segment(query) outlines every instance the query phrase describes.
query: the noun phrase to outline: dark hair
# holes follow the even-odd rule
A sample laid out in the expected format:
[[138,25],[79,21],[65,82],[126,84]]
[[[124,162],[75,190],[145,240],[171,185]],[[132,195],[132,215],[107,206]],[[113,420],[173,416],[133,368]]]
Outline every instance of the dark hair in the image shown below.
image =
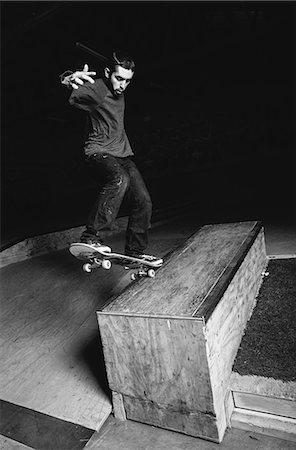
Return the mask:
[[119,65],[124,68],[132,71],[135,72],[135,63],[132,57],[127,55],[127,53],[123,52],[116,52],[114,51],[111,58],[110,58],[108,62],[108,66],[112,72],[115,70],[115,66]]

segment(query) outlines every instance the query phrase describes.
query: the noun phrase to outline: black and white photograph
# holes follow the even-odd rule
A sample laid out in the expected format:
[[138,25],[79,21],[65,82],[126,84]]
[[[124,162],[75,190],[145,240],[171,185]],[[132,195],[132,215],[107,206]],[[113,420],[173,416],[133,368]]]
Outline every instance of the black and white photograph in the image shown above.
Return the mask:
[[1,22],[1,172],[0,327],[1,333],[0,450],[92,450],[295,450],[296,439],[296,149],[295,144],[296,106],[296,1],[151,1],[79,0],[52,1],[2,0],[0,4]]

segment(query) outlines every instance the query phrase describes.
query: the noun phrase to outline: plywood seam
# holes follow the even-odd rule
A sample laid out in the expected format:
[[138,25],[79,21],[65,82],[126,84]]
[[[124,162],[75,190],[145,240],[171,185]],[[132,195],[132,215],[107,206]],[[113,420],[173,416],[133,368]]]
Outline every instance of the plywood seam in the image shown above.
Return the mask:
[[171,412],[177,412],[182,414],[187,415],[187,414],[193,416],[201,414],[208,416],[215,419],[216,421],[216,415],[214,412],[210,411],[197,409],[193,410],[186,408],[180,410],[180,407],[169,404],[169,403],[165,404],[156,402],[152,400],[146,399],[144,399],[140,397],[132,396],[127,394],[121,393],[124,403],[124,401],[126,397],[132,400],[134,399],[144,403],[151,404],[157,408],[160,409],[167,410]]
[[[205,434],[199,433],[201,434],[194,435],[190,434],[184,430],[182,430],[169,426],[166,425],[165,427],[160,425],[157,425],[157,427],[171,431],[187,435],[196,437],[196,438],[200,439],[200,438],[205,440],[219,444],[222,441],[217,438],[214,438]],[[156,426],[154,422],[153,421],[145,422],[145,423],[152,426]],[[138,420],[134,419],[130,419],[138,422],[142,422]]]
[[159,314],[159,315],[146,314],[142,313],[124,312],[116,313],[118,312],[100,310],[102,311],[97,311],[97,315],[100,316],[105,316],[132,317],[157,319],[172,320],[186,320],[190,321],[203,322],[204,324],[204,318],[202,317],[181,316],[163,315]]
[[243,408],[239,408],[235,407],[233,411],[233,414],[237,413],[238,414],[247,415],[249,414],[255,417],[263,417],[261,418],[269,417],[280,422],[285,423],[287,422],[296,426],[296,419],[291,418],[287,417],[279,416],[275,414],[264,412],[252,410],[250,410]]
[[267,255],[267,257],[269,260],[280,259],[294,259],[296,258],[296,254],[286,254],[280,255],[281,254],[277,255]]

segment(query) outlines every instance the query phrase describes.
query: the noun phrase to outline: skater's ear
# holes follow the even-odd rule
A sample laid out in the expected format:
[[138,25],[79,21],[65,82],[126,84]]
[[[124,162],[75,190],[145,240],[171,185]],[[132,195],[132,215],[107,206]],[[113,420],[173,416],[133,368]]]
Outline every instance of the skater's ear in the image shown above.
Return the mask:
[[110,74],[111,72],[110,68],[106,67],[105,70],[105,76],[106,78],[110,78]]

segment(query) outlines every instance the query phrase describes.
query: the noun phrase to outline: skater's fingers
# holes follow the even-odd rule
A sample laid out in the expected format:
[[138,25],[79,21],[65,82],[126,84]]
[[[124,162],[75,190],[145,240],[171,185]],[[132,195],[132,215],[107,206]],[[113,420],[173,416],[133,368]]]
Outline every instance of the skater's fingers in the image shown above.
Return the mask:
[[88,72],[89,71],[89,67],[88,64],[85,64],[83,70],[83,72]]
[[91,76],[88,75],[90,74],[94,74],[94,75],[97,73],[93,72],[88,72],[86,75],[86,73],[82,75],[82,79],[91,83],[94,83],[93,77],[92,79]]
[[76,77],[72,77],[71,79],[71,83],[73,83],[73,82],[78,84],[83,85],[84,83],[77,75]]
[[[93,84],[95,82],[92,76],[96,75],[96,71],[86,71],[82,70],[84,71],[76,71],[72,74],[64,78],[63,83],[68,85],[75,89],[78,89],[80,85],[81,87],[85,82],[89,82]],[[87,64],[86,66],[85,64],[84,69],[88,68]]]

